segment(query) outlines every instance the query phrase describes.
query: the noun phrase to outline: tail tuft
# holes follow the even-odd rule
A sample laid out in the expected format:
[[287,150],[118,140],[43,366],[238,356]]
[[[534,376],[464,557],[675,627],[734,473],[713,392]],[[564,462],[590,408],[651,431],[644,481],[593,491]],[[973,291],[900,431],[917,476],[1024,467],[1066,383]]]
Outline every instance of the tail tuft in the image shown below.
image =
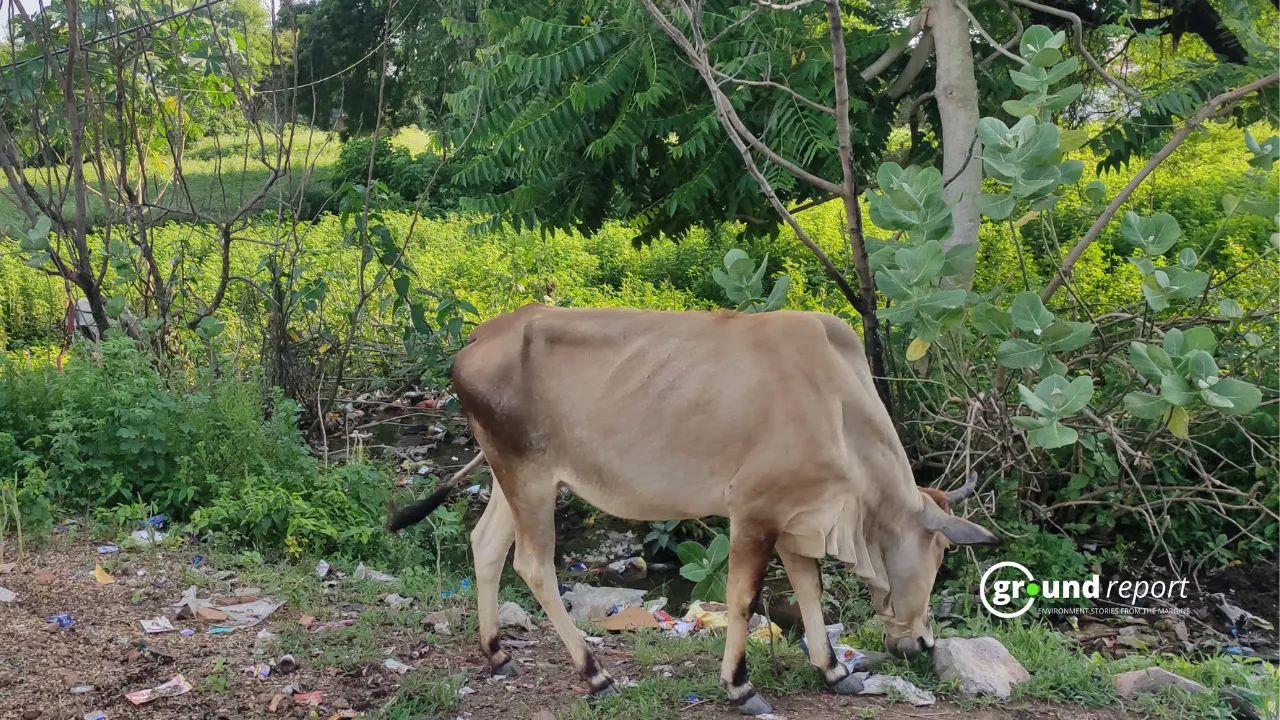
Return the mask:
[[388,532],[395,532],[422,521],[447,500],[457,486],[446,483],[437,489],[429,496],[415,503],[390,514],[385,527]]

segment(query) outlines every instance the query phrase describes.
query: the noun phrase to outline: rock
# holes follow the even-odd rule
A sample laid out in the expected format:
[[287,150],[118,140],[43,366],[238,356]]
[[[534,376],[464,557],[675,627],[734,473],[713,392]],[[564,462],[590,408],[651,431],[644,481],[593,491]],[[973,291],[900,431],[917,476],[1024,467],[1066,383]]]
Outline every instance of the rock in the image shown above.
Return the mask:
[[337,710],[345,710],[351,707],[350,703],[344,698],[338,697],[330,701],[330,706]]
[[21,717],[25,720],[35,720],[43,715],[42,711],[37,709],[32,710],[28,710],[23,712]]
[[500,607],[498,615],[499,627],[519,627],[527,631],[533,631],[536,627],[525,610],[521,606],[514,602],[506,602]]
[[962,693],[967,695],[992,694],[1004,699],[1010,697],[1014,685],[1030,679],[1029,673],[1006,649],[998,640],[988,637],[973,638],[950,638],[938,640],[932,654],[932,662],[935,673],[942,680],[959,680]]
[[16,599],[16,595],[12,591],[2,587],[0,587],[0,603],[13,603]]
[[223,622],[228,619],[228,614],[224,611],[209,607],[202,607],[196,611],[196,618],[205,623],[214,623]]
[[407,597],[393,593],[386,596],[385,595],[384,602],[393,609],[397,609],[412,605],[415,600],[413,597]]
[[1189,693],[1197,694],[1207,692],[1207,688],[1198,683],[1157,667],[1142,670],[1138,670],[1117,674],[1114,678],[1118,695],[1129,699],[1140,694],[1149,694],[1158,692],[1161,688],[1170,686],[1177,687]]
[[16,563],[9,562],[11,563],[6,563],[0,564],[0,574],[9,574],[13,572],[16,568]]
[[917,687],[911,683],[900,677],[892,675],[871,674],[862,679],[863,689],[858,693],[864,695],[888,695],[893,694],[900,695],[908,702],[915,706],[924,706],[933,705],[936,701],[933,694]]
[[316,623],[316,618],[310,615],[304,614],[299,617],[298,622],[299,626],[305,629],[311,629]]
[[531,720],[556,720],[555,715],[549,711],[545,710],[541,710],[536,713],[532,716]]
[[44,570],[39,570],[34,573],[35,582],[40,585],[51,585],[57,580],[57,576],[52,572]]

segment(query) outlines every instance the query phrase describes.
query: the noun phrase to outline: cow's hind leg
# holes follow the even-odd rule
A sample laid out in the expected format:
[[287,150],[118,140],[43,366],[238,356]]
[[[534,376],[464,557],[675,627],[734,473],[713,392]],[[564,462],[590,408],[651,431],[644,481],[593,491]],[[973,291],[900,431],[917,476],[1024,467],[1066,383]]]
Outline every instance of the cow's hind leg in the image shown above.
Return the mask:
[[838,694],[857,694],[863,689],[862,683],[843,665],[838,661],[826,634],[821,602],[822,584],[819,566],[815,559],[796,554],[779,547],[778,552],[782,560],[802,616],[810,661],[821,673],[826,684]]
[[498,617],[498,593],[501,574],[514,539],[512,512],[499,484],[494,481],[490,500],[480,520],[471,535],[476,574],[476,586],[479,621],[479,632],[481,649],[495,674],[513,677],[519,674],[518,666],[506,651],[500,647]]
[[556,484],[548,481],[544,483],[521,482],[519,497],[512,499],[516,538],[515,569],[524,580],[552,623],[571,656],[578,672],[586,681],[592,694],[606,695],[618,692],[614,680],[598,663],[567,611],[560,597],[554,563],[554,549],[555,537],[554,516]]
[[731,518],[727,595],[728,612],[725,651],[721,669],[721,680],[726,686],[731,702],[743,713],[749,715],[769,714],[773,710],[755,691],[748,680],[748,670],[745,656],[748,621],[761,592],[765,574],[777,536],[776,532],[748,520]]

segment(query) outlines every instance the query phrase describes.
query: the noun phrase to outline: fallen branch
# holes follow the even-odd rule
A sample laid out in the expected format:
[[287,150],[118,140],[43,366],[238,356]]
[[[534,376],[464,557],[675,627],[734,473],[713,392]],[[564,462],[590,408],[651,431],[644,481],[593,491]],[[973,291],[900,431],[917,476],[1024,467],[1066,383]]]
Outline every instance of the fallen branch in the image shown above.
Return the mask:
[[[1069,277],[1074,266],[1087,248],[1100,234],[1116,213],[1148,175],[1183,143],[1198,126],[1218,113],[1221,107],[1235,102],[1269,85],[1280,82],[1280,72],[1276,72],[1235,90],[1224,93],[1213,98],[1185,123],[1124,187],[1104,210],[1082,238],[1070,251],[1041,294],[1042,301],[1047,302]],[[1015,0],[1024,4],[1028,0]]]

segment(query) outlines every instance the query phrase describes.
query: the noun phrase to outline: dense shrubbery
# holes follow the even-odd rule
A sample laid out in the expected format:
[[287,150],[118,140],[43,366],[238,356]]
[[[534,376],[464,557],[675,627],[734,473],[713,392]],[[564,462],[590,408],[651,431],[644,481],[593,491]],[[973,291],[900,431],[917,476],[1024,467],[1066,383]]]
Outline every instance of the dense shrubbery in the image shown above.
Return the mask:
[[303,441],[297,426],[297,406],[272,389],[264,405],[261,383],[231,375],[219,377],[206,370],[183,372],[171,368],[162,374],[126,337],[104,341],[96,353],[82,344],[62,368],[15,354],[0,361],[0,477],[19,477],[19,503],[34,524],[48,526],[54,505],[75,513],[136,503],[180,521],[191,520],[195,530],[223,532],[229,538],[266,549],[281,548],[293,552],[367,543],[381,522],[388,482],[380,472],[359,464],[323,469]]

